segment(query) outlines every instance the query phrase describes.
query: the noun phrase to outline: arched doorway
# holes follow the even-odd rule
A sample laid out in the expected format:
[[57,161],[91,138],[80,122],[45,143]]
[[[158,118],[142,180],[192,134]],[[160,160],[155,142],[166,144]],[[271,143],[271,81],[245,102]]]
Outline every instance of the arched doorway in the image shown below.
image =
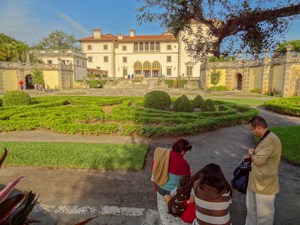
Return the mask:
[[238,73],[236,76],[236,87],[238,90],[242,90],[242,74]]
[[137,75],[138,76],[142,74],[142,63],[139,61],[138,61],[134,63],[134,75],[136,76]]
[[144,77],[146,78],[150,78],[151,67],[151,63],[147,61],[143,63],[143,69]]
[[154,78],[158,78],[160,74],[161,66],[159,62],[158,61],[154,61],[152,64],[152,77]]
[[34,89],[34,85],[32,77],[29,73],[28,75],[25,76],[25,84],[26,90],[30,89]]

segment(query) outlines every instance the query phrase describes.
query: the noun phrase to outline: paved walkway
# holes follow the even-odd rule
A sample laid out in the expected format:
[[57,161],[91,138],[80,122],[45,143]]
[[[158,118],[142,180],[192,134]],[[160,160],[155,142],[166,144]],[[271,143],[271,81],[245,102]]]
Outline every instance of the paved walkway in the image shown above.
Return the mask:
[[[67,207],[69,206],[81,209],[86,206],[100,210],[107,206],[117,206],[114,214],[107,214],[89,224],[154,224],[153,216],[155,216],[156,204],[156,196],[153,190],[153,185],[150,180],[150,165],[154,149],[158,146],[170,148],[174,138],[149,139],[138,137],[112,136],[105,135],[101,136],[89,136],[57,134],[47,131],[30,131],[28,132],[20,132],[0,133],[0,141],[48,141],[71,142],[118,143],[147,143],[149,147],[144,169],[138,172],[82,170],[64,170],[60,169],[7,167],[0,170],[1,183],[7,183],[16,177],[22,175],[27,177],[16,187],[22,190],[30,190],[40,194],[40,199],[44,205],[56,207],[62,205]],[[220,164],[228,180],[232,178],[232,171],[241,160],[242,156],[246,153],[248,148],[255,145],[247,126],[241,125],[195,135],[186,136],[194,147],[192,151],[186,157],[190,163],[193,173],[209,162],[214,162]],[[280,171],[280,179],[281,191],[276,200],[276,206],[275,225],[292,225],[299,224],[300,218],[300,168],[282,160]],[[51,224],[70,224],[88,217],[88,215],[71,215],[51,213],[51,209],[48,214],[34,213],[33,218],[39,217],[43,222],[47,220]],[[232,221],[234,225],[240,225],[244,224],[246,210],[245,205],[245,196],[235,192],[231,209]],[[276,114],[260,109],[260,115],[266,118],[270,126],[287,126],[300,125],[300,119]],[[138,217],[115,217],[120,214],[120,207],[127,207],[130,213],[139,211]],[[93,214],[93,210],[89,211]]]

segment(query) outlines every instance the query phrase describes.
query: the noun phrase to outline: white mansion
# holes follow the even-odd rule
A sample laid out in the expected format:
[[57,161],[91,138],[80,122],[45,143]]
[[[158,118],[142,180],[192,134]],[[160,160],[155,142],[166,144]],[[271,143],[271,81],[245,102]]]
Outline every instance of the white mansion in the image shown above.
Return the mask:
[[152,78],[157,78],[161,76],[175,78],[180,76],[185,77],[199,77],[200,73],[200,63],[195,64],[187,54],[185,47],[185,43],[178,38],[175,38],[171,33],[167,32],[160,35],[136,35],[135,30],[130,30],[130,35],[127,36],[122,34],[115,36],[111,34],[103,34],[101,29],[93,29],[93,36],[85,38],[79,39],[82,44],[82,51],[86,54],[87,60],[87,68],[107,71],[108,77],[126,77],[133,74],[135,77]]

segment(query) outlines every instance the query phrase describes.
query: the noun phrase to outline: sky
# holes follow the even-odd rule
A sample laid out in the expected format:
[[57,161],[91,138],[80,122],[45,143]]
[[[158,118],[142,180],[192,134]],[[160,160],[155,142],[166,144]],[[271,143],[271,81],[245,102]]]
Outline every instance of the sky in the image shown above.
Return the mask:
[[[72,34],[77,38],[82,38],[92,36],[92,29],[97,28],[102,29],[102,33],[106,34],[110,33],[114,35],[120,34],[129,35],[129,29],[135,29],[137,35],[150,34],[161,34],[166,30],[157,23],[150,23],[139,25],[136,17],[138,8],[140,4],[137,0],[0,0],[0,32],[10,36],[18,40],[23,41],[31,45],[40,41],[43,37],[47,37],[49,33],[55,30],[62,30],[68,34]],[[300,39],[300,19],[297,19],[286,36],[286,40]]]

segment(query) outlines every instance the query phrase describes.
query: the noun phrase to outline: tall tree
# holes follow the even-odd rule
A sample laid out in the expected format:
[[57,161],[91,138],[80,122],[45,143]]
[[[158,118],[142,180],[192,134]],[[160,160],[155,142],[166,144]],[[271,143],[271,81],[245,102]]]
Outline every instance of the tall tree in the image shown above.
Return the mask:
[[[240,44],[240,48],[256,52],[260,52],[265,49],[273,49],[279,42],[278,40],[283,38],[285,34],[289,29],[291,24],[294,20],[299,18],[300,10],[300,0],[234,0],[230,1],[226,0],[138,0],[143,4],[138,10],[137,17],[140,23],[158,21],[162,26],[170,29],[172,33],[176,36],[186,30],[190,31],[190,22],[202,24],[206,27],[198,26],[198,31],[190,32],[188,36],[183,38],[188,44],[188,51],[195,53],[194,56],[205,56],[208,52],[216,56],[220,56],[220,46],[225,42],[229,44],[225,51],[231,53],[239,40]],[[194,38],[189,38],[192,34]]]
[[213,83],[214,87],[214,91],[216,91],[216,85],[220,82],[221,76],[221,72],[215,68],[213,68],[210,74],[210,80],[212,85]]
[[20,62],[25,62],[26,60],[26,54],[29,48],[29,46],[25,43],[21,41],[19,41],[13,38],[2,33],[0,33],[0,61]]
[[28,49],[29,51],[29,46],[23,42],[13,42],[12,45],[12,49],[13,49],[16,61],[21,62],[25,62],[26,60],[26,56]]
[[35,90],[37,90],[38,91],[43,89],[44,82],[44,78],[43,71],[39,68],[35,68],[32,73],[32,76],[33,82],[35,86]]
[[52,32],[46,37],[43,37],[37,44],[32,47],[34,48],[43,50],[52,49],[60,50],[63,49],[78,49],[77,41],[74,35],[70,35],[61,30],[56,30]]

